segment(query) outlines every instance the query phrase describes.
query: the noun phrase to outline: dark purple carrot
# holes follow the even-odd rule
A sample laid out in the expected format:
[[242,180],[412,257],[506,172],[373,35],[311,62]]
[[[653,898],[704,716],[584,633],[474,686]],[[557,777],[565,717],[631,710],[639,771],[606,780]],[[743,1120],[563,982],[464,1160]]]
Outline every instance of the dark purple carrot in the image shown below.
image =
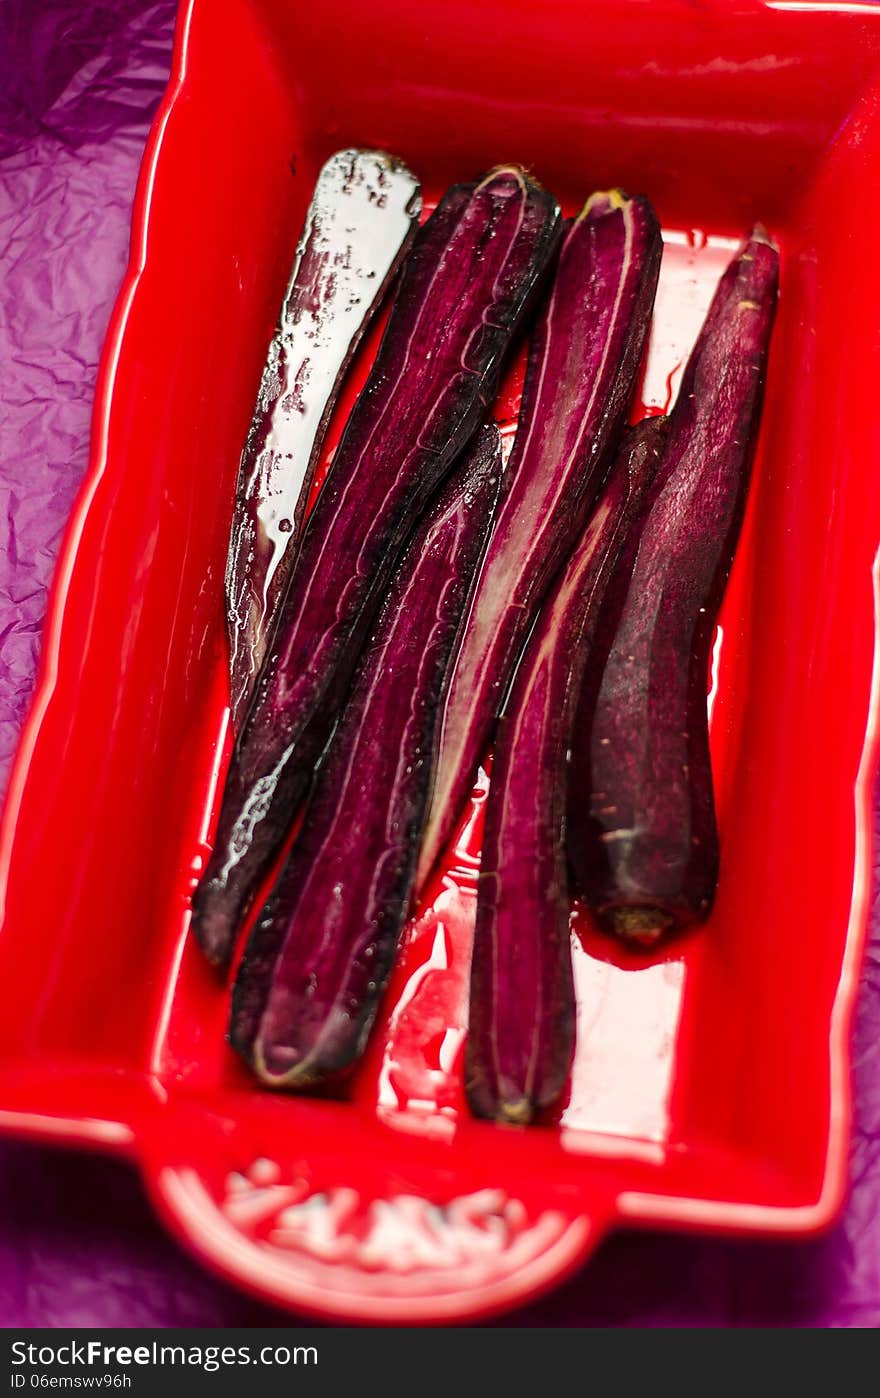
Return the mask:
[[604,925],[621,936],[651,942],[668,929],[703,921],[712,905],[718,876],[719,852],[709,751],[706,693],[710,652],[716,619],[740,529],[760,410],[778,283],[778,252],[758,227],[724,273],[687,366],[670,420],[664,455],[646,507],[635,556],[608,592],[604,667],[588,676],[575,734],[570,789],[569,856],[578,889]]
[[507,474],[509,482],[481,575],[469,625],[452,679],[445,715],[436,786],[419,868],[421,886],[450,837],[488,741],[515,664],[549,584],[582,531],[602,475],[616,449],[634,387],[651,316],[662,250],[659,226],[647,201],[614,191],[592,195],[578,218],[568,222],[552,287],[538,321],[529,357],[518,430]]
[[380,151],[345,150],[332,155],[320,172],[298,244],[289,284],[264,368],[257,403],[240,464],[226,575],[227,623],[229,634],[233,728],[240,730],[290,571],[311,486],[329,419],[348,364],[384,294],[415,229],[421,207],[418,181],[399,160]]
[[293,850],[249,943],[234,991],[230,1039],[263,1081],[275,1086],[300,1087],[334,1076],[351,1065],[363,1051],[390,970],[411,899],[416,859],[435,761],[439,710],[452,652],[489,531],[501,479],[500,439],[496,428],[487,428],[448,482],[409,545],[369,641],[339,727],[321,765]]
[[517,668],[511,691],[497,727],[479,881],[465,1073],[468,1101],[476,1115],[523,1124],[556,1103],[566,1086],[574,1043],[575,1013],[569,931],[569,897],[565,855],[567,760],[581,677],[589,656],[602,596],[622,541],[639,510],[659,457],[665,419],[653,419],[628,433],[587,528],[544,605]]
[[496,388],[502,360],[558,241],[559,215],[555,200],[516,167],[502,167],[475,184],[452,187],[414,239],[374,367],[352,413],[330,473],[304,531],[266,664],[230,765],[212,857],[194,898],[193,927],[208,958],[227,962],[236,932],[258,885],[286,837],[347,690],[362,647],[407,540],[423,508],[478,424]]

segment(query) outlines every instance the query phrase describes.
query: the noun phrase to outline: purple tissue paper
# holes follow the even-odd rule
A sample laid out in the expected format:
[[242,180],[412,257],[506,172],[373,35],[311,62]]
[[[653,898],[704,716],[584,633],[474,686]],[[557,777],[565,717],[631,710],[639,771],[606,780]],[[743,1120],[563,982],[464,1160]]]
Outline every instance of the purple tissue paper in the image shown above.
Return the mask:
[[[3,370],[0,422],[0,520],[6,523],[0,558],[0,780],[4,782],[33,682],[49,586],[62,532],[87,459],[90,414],[99,353],[127,254],[131,202],[144,141],[167,79],[175,9],[170,0],[4,0],[0,7],[0,360]],[[880,1324],[880,918],[875,879],[870,941],[863,973],[853,1049],[856,1104],[851,1197],[841,1222],[823,1240],[806,1244],[734,1242],[634,1233],[614,1235],[584,1270],[550,1295],[498,1323],[534,1326],[875,1326]],[[289,1316],[243,1296],[203,1271],[167,1238],[153,1217],[135,1173],[117,1162],[3,1141],[0,1145],[0,1325],[14,1326],[166,1326],[279,1325],[289,1323]]]

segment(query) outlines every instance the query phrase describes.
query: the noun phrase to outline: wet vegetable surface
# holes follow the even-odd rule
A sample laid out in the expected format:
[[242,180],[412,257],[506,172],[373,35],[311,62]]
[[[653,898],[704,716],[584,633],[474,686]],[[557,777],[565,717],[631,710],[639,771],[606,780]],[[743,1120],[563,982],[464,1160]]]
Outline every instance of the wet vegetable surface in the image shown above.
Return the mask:
[[575,1012],[569,929],[570,904],[565,853],[567,759],[582,674],[589,655],[604,591],[627,532],[640,509],[661,453],[664,419],[652,419],[629,432],[587,528],[547,599],[521,659],[496,734],[481,864],[473,957],[465,1076],[469,1104],[479,1116],[522,1123],[557,1103],[566,1085],[574,1045]]
[[555,200],[515,167],[498,167],[477,184],[453,186],[415,238],[373,369],[353,411],[329,475],[305,529],[275,633],[275,641],[232,758],[211,860],[194,898],[193,929],[210,960],[227,961],[237,929],[257,886],[283,843],[344,698],[364,642],[395,567],[421,510],[475,429],[496,388],[503,357],[556,246],[560,216]]
[[601,676],[589,676],[574,741],[568,850],[579,889],[606,927],[626,937],[651,942],[669,927],[684,927],[705,917],[711,906],[718,877],[719,851],[709,752],[706,693],[711,646],[717,614],[738,537],[758,423],[778,283],[778,252],[758,227],[725,271],[686,369],[670,421],[664,454],[650,498],[629,579],[609,595],[607,656]]
[[361,1052],[374,1019],[410,904],[416,860],[435,762],[440,705],[456,638],[488,536],[501,481],[500,437],[495,427],[484,429],[462,465],[457,467],[409,546],[366,649],[349,702],[321,766],[289,859],[250,940],[236,983],[230,1033],[233,1044],[268,1084],[295,1087],[322,1080],[349,1066]]
[[291,569],[309,493],[328,422],[348,364],[382,298],[415,229],[421,207],[419,183],[402,162],[379,151],[345,150],[332,155],[320,172],[298,245],[289,283],[262,376],[256,407],[241,459],[226,575],[227,621],[229,634],[233,727],[240,730]]
[[507,474],[508,485],[478,585],[469,625],[452,679],[445,715],[437,781],[418,874],[421,886],[450,837],[467,796],[518,657],[549,583],[581,532],[610,455],[615,451],[631,398],[650,321],[662,250],[659,226],[648,202],[612,191],[593,195],[578,218],[568,222],[549,298],[539,316],[529,358],[517,436]]

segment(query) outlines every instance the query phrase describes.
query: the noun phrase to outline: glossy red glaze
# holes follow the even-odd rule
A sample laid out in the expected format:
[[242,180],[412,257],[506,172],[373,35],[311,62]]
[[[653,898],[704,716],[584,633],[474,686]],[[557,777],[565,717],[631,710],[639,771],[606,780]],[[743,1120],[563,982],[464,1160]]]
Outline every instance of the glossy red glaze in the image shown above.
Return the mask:
[[[288,0],[186,0],[182,7],[173,80],[154,127],[137,192],[131,260],[106,345],[96,405],[91,466],[62,551],[36,697],[15,766],[2,833],[0,1124],[4,1129],[125,1151],[137,1160],[165,1218],[205,1259],[253,1290],[318,1314],[387,1321],[464,1318],[500,1309],[546,1286],[576,1264],[615,1221],[800,1235],[828,1223],[843,1196],[849,1115],[847,1037],[866,919],[868,791],[875,746],[875,553],[880,532],[880,442],[875,424],[880,266],[874,249],[880,206],[880,14],[874,6],[618,0],[495,0],[444,5],[441,23],[407,0],[293,6]],[[782,244],[782,290],[753,490],[716,647],[712,737],[722,844],[720,895],[708,926],[652,957],[628,955],[576,916],[574,946],[579,1038],[569,1101],[556,1128],[502,1128],[471,1120],[463,1109],[460,1071],[480,802],[407,936],[383,1017],[347,1102],[286,1098],[258,1090],[223,1042],[228,995],[186,940],[187,908],[228,748],[222,579],[237,463],[298,230],[321,160],[349,143],[397,149],[432,193],[501,159],[524,159],[573,211],[590,189],[616,183],[649,194],[668,232],[643,402],[664,408],[721,268],[748,224],[761,216]],[[367,358],[374,334],[340,406],[330,450]],[[513,414],[520,369],[513,370],[502,411]]]

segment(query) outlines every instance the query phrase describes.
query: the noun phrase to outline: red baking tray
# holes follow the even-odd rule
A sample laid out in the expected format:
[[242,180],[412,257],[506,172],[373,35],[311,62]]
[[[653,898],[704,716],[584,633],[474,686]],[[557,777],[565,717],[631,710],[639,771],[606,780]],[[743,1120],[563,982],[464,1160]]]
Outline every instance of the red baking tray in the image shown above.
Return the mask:
[[[880,256],[880,14],[873,5],[656,0],[449,0],[442,5],[399,0],[186,0],[180,12],[172,80],[147,146],[134,212],[131,259],[107,339],[96,400],[90,465],[59,560],[36,697],[21,740],[2,827],[0,1125],[8,1131],[122,1152],[136,1161],[163,1217],[205,1260],[251,1290],[315,1314],[385,1322],[450,1320],[494,1313],[546,1287],[583,1260],[610,1226],[632,1223],[799,1236],[829,1223],[844,1194],[849,1111],[847,1040],[866,922],[869,781],[875,745],[875,554],[880,533]],[[444,871],[408,930],[380,1026],[348,1100],[294,1099],[257,1090],[223,1041],[228,993],[187,942],[188,898],[201,867],[229,746],[221,582],[237,463],[300,222],[322,159],[348,143],[397,150],[423,178],[427,196],[500,160],[521,159],[573,209],[592,188],[616,184],[649,194],[663,219],[667,250],[642,398],[648,411],[666,405],[720,269],[751,219],[762,217],[782,244],[782,293],[748,520],[719,625],[710,701],[723,857],[718,903],[707,927],[663,953],[627,959],[576,913],[572,938],[579,1001],[577,1057],[569,1100],[555,1127],[525,1129],[476,1123],[464,1111],[460,1070],[483,781]],[[375,334],[357,364],[330,446],[375,345]],[[516,368],[498,410],[509,422],[516,411]]]

